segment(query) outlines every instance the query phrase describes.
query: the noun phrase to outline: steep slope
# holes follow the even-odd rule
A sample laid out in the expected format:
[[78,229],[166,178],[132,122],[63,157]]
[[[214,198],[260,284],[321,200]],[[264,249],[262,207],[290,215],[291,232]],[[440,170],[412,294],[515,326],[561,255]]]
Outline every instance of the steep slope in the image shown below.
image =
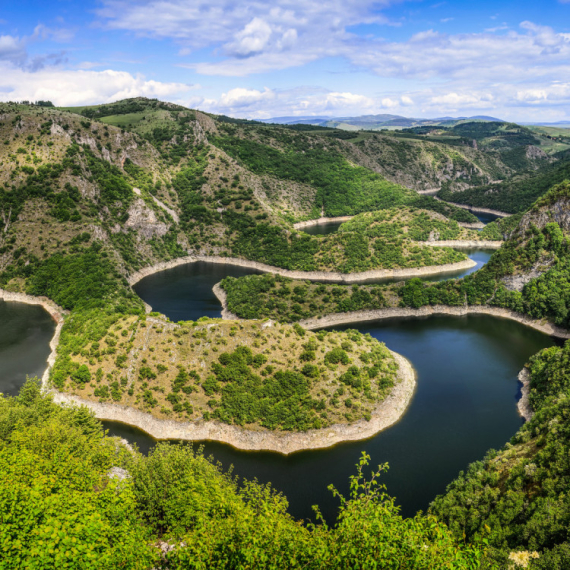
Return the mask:
[[[418,307],[429,304],[459,305],[468,304],[487,304],[506,308],[538,318],[545,318],[558,325],[570,329],[570,183],[563,183],[556,186],[540,199],[518,220],[513,220],[504,228],[506,241],[481,270],[459,281],[449,281],[427,286],[415,279],[408,282],[401,290],[402,300],[406,305]],[[518,222],[514,228],[508,226],[513,222]]]
[[520,173],[502,182],[467,189],[460,192],[455,192],[447,188],[443,189],[438,193],[438,197],[448,201],[464,204],[471,206],[489,208],[505,212],[514,213],[522,212],[531,206],[536,200],[542,196],[554,185],[570,179],[570,155],[567,151],[556,155],[557,161],[553,163],[547,163],[536,171]]

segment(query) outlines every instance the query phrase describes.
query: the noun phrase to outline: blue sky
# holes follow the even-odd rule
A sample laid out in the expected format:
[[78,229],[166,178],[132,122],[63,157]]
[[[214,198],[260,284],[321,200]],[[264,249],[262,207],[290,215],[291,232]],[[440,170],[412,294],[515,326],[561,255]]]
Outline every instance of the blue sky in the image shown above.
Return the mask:
[[286,0],[237,2],[233,0],[121,0],[3,1],[0,10],[0,100],[49,99],[60,106],[103,103],[140,95],[172,101],[211,112],[251,118],[297,115],[347,116],[384,113],[421,117],[486,114],[517,121],[570,121],[570,0],[514,1],[335,0]]

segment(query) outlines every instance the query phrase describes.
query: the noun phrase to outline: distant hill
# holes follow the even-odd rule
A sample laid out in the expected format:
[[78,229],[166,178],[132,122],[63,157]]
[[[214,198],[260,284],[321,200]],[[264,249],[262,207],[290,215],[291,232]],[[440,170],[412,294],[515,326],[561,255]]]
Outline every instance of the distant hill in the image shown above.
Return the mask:
[[422,118],[409,118],[404,116],[389,114],[378,114],[376,115],[366,115],[354,117],[303,116],[291,116],[270,118],[261,121],[267,123],[288,125],[299,124],[304,124],[348,130],[378,130],[407,128],[430,125],[451,127],[464,122],[484,121],[489,122],[505,122],[500,119],[488,116],[458,117],[442,117],[430,119]]

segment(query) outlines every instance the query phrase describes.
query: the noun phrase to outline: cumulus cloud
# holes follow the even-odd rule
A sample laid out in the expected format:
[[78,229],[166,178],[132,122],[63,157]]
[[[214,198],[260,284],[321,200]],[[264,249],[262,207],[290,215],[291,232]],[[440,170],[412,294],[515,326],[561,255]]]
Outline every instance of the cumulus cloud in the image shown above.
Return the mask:
[[129,97],[142,96],[171,99],[179,97],[192,90],[193,86],[177,83],[167,83],[150,80],[141,75],[133,75],[127,72],[110,70],[99,71],[79,70],[66,70],[53,67],[46,67],[33,73],[6,63],[0,63],[0,74],[3,88],[0,94],[0,101],[17,100],[50,100],[59,106],[69,106],[106,103]]
[[384,108],[382,102],[364,95],[348,92],[336,92],[318,88],[304,87],[298,87],[293,89],[279,90],[266,88],[262,91],[252,89],[236,88],[224,93],[218,98],[204,98],[196,97],[184,100],[184,104],[195,107],[212,113],[259,119],[264,119],[284,114],[296,116],[301,115],[325,115],[338,116],[350,114],[361,114],[365,112],[380,112]]
[[367,68],[384,77],[467,79],[471,81],[517,81],[549,77],[553,78],[567,75],[570,71],[570,34],[556,32],[550,27],[536,25],[530,22],[521,22],[521,32],[512,31],[504,34],[482,33],[448,35],[431,30],[415,34],[409,41],[397,42],[377,42],[349,55],[353,63]]

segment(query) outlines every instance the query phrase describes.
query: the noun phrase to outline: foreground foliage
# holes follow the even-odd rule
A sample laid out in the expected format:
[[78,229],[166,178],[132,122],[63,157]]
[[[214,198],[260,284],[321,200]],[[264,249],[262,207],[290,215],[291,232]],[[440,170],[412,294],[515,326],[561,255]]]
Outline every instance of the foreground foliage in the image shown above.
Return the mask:
[[[17,398],[0,398],[0,568],[68,569],[161,568],[179,569],[246,568],[264,569],[303,568],[313,569],[378,568],[424,569],[441,568],[463,570],[479,568],[482,550],[456,541],[447,528],[433,516],[418,515],[412,519],[403,519],[378,479],[383,467],[367,479],[363,474],[370,458],[364,455],[351,482],[350,498],[339,497],[339,520],[331,527],[317,516],[315,524],[304,524],[287,514],[287,500],[268,486],[236,479],[189,446],[160,444],[147,456],[125,450],[115,439],[104,436],[100,423],[83,408],[62,408],[40,393],[38,381],[28,381]],[[113,476],[111,467],[125,468],[128,476],[121,480]]]

